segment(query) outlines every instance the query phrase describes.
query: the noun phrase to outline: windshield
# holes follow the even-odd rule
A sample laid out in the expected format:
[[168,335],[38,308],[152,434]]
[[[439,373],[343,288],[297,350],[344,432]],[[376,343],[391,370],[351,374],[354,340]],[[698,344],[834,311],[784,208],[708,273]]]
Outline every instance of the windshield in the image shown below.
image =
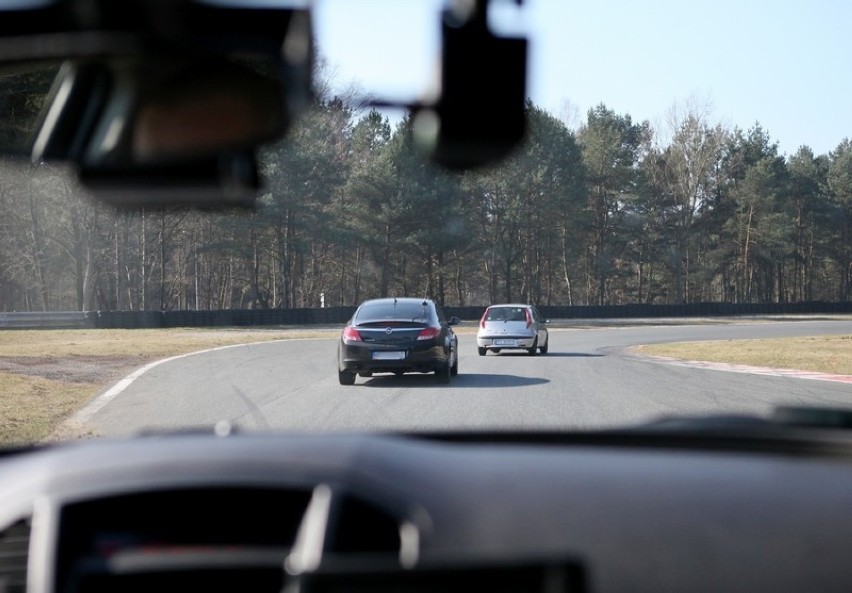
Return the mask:
[[[123,89],[126,104],[148,97],[112,70],[109,77],[89,65],[73,74],[99,91],[84,99],[68,93],[71,120],[45,113],[46,98],[66,97],[56,81],[61,58],[0,70],[0,142],[9,154],[0,164],[0,435],[2,445],[222,426],[250,430],[453,430],[572,431],[631,426],[669,416],[745,414],[765,417],[783,405],[847,407],[852,398],[852,111],[849,107],[852,5],[834,0],[807,2],[574,2],[536,0],[492,2],[487,27],[497,39],[528,39],[523,141],[503,159],[475,166],[443,166],[491,152],[480,142],[429,160],[443,129],[421,105],[433,99],[440,68],[442,17],[463,24],[466,2],[447,14],[440,0],[321,0],[311,6],[315,40],[314,97],[259,124],[258,186],[244,168],[245,146],[228,147],[228,177],[217,190],[241,192],[226,208],[174,208],[159,201],[185,191],[153,184],[169,179],[170,169],[135,169],[137,208],[104,203],[85,176],[111,164],[65,131],[106,111],[105,89]],[[272,98],[249,103],[239,91],[202,101],[207,86],[192,86],[157,138],[168,143],[178,119],[213,136],[195,146],[249,136],[222,112],[248,117],[278,98],[255,67],[238,73]],[[438,304],[440,325],[409,339],[417,346],[400,346],[392,323],[381,341],[343,331],[359,305],[376,298],[390,298],[361,308],[354,322],[429,321],[424,297]],[[486,131],[510,127],[494,87],[477,99],[469,116],[488,117]],[[87,129],[105,152],[118,146],[126,121],[116,117]],[[37,160],[19,157],[45,120],[55,127]],[[79,153],[97,166],[65,166],[62,161]],[[202,176],[189,179],[193,196],[206,189]],[[269,142],[270,130],[287,129],[283,138]]]

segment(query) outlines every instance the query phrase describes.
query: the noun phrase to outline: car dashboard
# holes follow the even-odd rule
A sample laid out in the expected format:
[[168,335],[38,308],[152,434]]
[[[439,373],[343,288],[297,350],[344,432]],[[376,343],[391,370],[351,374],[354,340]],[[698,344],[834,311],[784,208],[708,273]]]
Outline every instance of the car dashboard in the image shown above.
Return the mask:
[[0,463],[0,591],[33,593],[205,588],[211,590],[299,591],[436,591],[487,588],[497,591],[696,591],[847,590],[849,571],[847,555],[852,539],[847,507],[852,495],[849,440],[841,431],[815,434],[792,431],[798,436],[727,437],[665,433],[593,433],[574,435],[421,435],[373,434],[208,436],[192,434],[59,445],[7,455]]

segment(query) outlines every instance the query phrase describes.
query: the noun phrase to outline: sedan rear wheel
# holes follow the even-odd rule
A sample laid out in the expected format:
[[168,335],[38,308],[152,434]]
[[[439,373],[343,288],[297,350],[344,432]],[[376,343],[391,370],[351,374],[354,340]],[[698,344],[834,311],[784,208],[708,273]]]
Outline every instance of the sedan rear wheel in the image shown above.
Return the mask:
[[478,352],[479,356],[485,356],[487,351],[488,350],[484,347],[478,347]]
[[547,354],[549,345],[549,337],[548,339],[544,345],[539,348],[539,352],[542,354]]
[[452,372],[451,370],[451,366],[448,362],[446,365],[440,368],[435,371],[435,376],[439,383],[445,384],[449,384],[450,382]]
[[451,376],[457,376],[458,374],[458,366],[459,362],[458,361],[458,357],[456,357],[456,358],[451,368],[450,367],[450,372]]
[[356,377],[355,373],[353,372],[342,370],[338,370],[338,376],[340,385],[352,385],[355,383]]

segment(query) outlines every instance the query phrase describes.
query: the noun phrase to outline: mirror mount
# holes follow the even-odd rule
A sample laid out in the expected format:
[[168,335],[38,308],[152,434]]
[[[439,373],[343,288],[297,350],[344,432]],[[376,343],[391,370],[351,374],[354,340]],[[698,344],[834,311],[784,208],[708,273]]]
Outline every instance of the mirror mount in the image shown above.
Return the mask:
[[432,160],[449,169],[466,169],[489,164],[503,158],[522,141],[525,133],[525,111],[528,43],[526,39],[494,36],[488,25],[488,0],[472,0],[470,13],[462,15],[452,8],[445,9],[442,20],[441,91],[436,105],[415,108],[414,125],[416,137]]

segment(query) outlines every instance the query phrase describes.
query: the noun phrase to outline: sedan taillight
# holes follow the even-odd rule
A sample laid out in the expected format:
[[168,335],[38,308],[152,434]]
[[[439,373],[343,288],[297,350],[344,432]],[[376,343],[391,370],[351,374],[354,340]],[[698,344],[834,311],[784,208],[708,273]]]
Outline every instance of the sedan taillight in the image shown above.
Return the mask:
[[483,330],[485,328],[486,320],[486,318],[488,314],[488,309],[486,309],[482,316],[481,320],[480,321],[480,326]]
[[531,313],[529,309],[525,309],[526,324],[526,328],[529,329],[531,326],[533,322]]
[[417,336],[417,340],[427,340],[436,338],[441,332],[441,327],[427,327],[420,331],[419,335]]
[[346,341],[362,341],[360,334],[356,329],[350,326],[346,326],[343,331],[343,339]]

